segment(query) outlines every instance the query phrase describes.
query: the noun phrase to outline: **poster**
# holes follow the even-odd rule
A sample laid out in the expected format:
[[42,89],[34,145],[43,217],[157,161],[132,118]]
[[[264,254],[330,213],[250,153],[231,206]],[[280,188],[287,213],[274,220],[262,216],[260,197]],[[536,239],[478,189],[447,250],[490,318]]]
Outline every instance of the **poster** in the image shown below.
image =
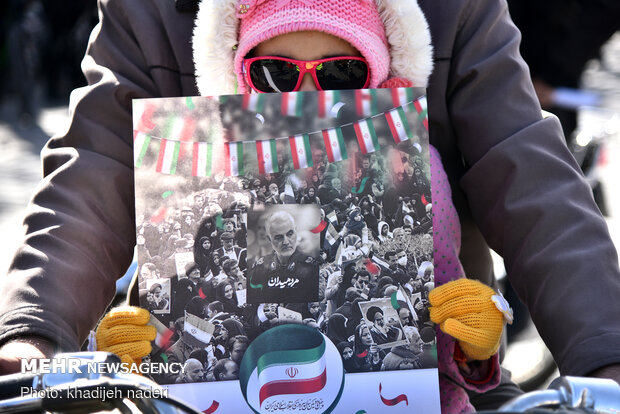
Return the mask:
[[142,307],[152,302],[154,284],[168,291],[151,310],[159,331],[150,359],[182,367],[181,372],[151,373],[151,378],[203,412],[399,412],[440,412],[435,338],[427,307],[427,294],[433,286],[432,208],[425,90],[417,88],[329,91],[134,100],[134,150],[140,298]]

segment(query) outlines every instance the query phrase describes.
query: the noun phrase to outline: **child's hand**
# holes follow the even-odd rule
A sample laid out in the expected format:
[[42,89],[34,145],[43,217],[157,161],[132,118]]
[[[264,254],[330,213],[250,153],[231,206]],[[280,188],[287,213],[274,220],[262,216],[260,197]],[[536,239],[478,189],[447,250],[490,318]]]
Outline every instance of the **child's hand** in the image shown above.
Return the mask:
[[121,306],[113,309],[103,317],[96,331],[97,350],[114,353],[120,357],[123,363],[140,363],[142,358],[151,352],[151,341],[155,339],[157,332],[154,326],[147,325],[150,318],[150,313],[145,309],[137,307],[125,306]]
[[491,298],[497,294],[494,290],[478,281],[467,279],[459,279],[445,284],[432,290],[429,295],[430,307],[430,317],[433,322],[439,324],[442,331],[457,339],[462,350],[468,358],[478,360],[486,360],[497,352],[504,324],[504,315],[498,309]]

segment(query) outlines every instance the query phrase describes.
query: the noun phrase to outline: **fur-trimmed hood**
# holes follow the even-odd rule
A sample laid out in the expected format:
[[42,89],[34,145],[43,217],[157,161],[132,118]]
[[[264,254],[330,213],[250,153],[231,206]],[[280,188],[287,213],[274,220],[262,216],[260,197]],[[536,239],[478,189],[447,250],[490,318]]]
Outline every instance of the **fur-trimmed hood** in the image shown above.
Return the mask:
[[[200,94],[204,96],[231,94],[237,93],[237,79],[234,68],[235,47],[237,43],[239,20],[236,15],[238,0],[202,0],[196,19],[192,43],[197,85]],[[411,80],[415,86],[426,87],[433,65],[431,38],[427,22],[416,0],[375,0],[384,24],[390,49],[391,63],[390,77],[398,77]]]

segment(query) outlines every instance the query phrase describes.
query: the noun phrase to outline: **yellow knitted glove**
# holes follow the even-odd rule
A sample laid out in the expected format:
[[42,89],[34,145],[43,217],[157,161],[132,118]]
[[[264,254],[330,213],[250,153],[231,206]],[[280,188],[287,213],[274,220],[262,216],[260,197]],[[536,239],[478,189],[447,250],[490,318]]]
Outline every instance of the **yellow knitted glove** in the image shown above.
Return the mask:
[[458,340],[462,350],[469,359],[486,360],[497,352],[504,325],[504,315],[496,306],[491,298],[497,294],[492,288],[478,281],[467,279],[459,279],[447,283],[432,290],[429,294],[430,308],[430,317],[433,322],[439,324],[442,331]]
[[150,313],[145,309],[129,306],[123,306],[114,308],[104,316],[100,322],[96,332],[97,349],[100,351],[110,352],[118,355],[123,363],[135,364],[140,364],[142,358],[151,352],[151,341],[155,339],[157,332],[154,326],[147,325],[150,318]]

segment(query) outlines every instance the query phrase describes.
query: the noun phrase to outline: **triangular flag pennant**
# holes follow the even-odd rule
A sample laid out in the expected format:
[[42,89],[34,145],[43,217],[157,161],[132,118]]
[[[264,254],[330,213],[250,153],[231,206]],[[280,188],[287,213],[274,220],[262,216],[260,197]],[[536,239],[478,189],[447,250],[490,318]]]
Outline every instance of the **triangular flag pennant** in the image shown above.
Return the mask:
[[292,116],[301,117],[302,113],[303,105],[303,92],[287,92],[282,94],[282,103],[281,110],[283,115],[288,116]]
[[180,143],[179,141],[172,141],[164,139],[161,139],[160,144],[160,149],[158,158],[156,166],[156,171],[160,173],[169,174],[175,174],[178,160],[179,157]]
[[193,151],[192,174],[194,176],[202,177],[206,177],[211,175],[212,168],[213,152],[213,144],[205,142],[197,142],[193,144]]
[[312,155],[310,146],[309,135],[307,134],[302,134],[289,137],[289,141],[293,163],[296,170],[298,169],[312,167],[313,165]]
[[355,132],[360,148],[364,154],[370,153],[375,151],[379,148],[379,144],[377,136],[371,119],[369,118],[354,123],[354,128]]
[[377,106],[376,91],[371,89],[364,89],[360,90],[355,90],[355,95],[356,109],[358,116],[363,116],[365,117],[375,115],[378,111]]
[[410,102],[414,101],[414,96],[413,89],[409,88],[392,88],[391,91],[393,105],[394,107],[403,106]]
[[256,144],[258,163],[259,174],[274,173],[279,171],[277,157],[276,144],[276,140],[268,140],[256,141]]
[[142,132],[134,131],[134,164],[136,168],[139,168],[142,164],[145,155],[148,149],[150,143],[151,137]]
[[426,97],[422,97],[414,102],[414,105],[421,119],[422,117],[423,119],[423,123],[427,131],[428,129],[428,117],[427,102]]
[[243,95],[242,102],[242,109],[255,112],[262,112],[264,108],[265,94],[256,94],[247,94]]
[[235,176],[244,175],[243,164],[243,142],[227,142],[225,146],[225,174],[228,176]]
[[329,162],[334,162],[343,160],[347,158],[347,153],[345,144],[344,139],[341,128],[332,128],[334,129],[323,130],[322,132],[325,146]]
[[340,101],[340,91],[318,91],[318,117],[324,118],[330,116],[330,112],[333,106]]
[[384,114],[389,126],[391,132],[396,143],[398,143],[407,140],[412,137],[412,132],[408,122],[404,111],[402,107],[398,107]]

